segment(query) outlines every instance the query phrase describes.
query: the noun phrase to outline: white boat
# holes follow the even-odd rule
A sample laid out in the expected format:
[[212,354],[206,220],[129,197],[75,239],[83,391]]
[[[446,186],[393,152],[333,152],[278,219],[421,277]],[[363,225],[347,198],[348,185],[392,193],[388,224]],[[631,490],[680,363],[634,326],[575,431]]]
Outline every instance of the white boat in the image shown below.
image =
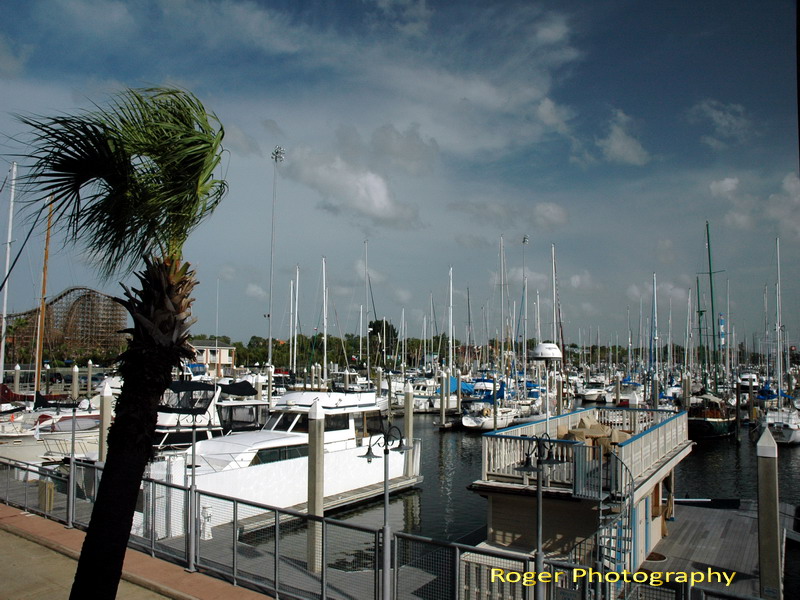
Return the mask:
[[607,385],[604,381],[597,379],[591,379],[579,388],[577,393],[584,401],[593,402],[606,403],[608,398]]
[[[373,435],[380,431],[381,414],[388,408],[388,399],[376,397],[375,392],[319,391],[291,391],[279,398],[265,427],[258,431],[235,433],[211,439],[204,439],[182,453],[164,456],[162,461],[151,464],[151,476],[186,485],[190,484],[191,468],[184,468],[194,460],[195,485],[200,490],[279,507],[298,507],[308,501],[308,487],[309,413],[316,404],[324,415],[324,494],[327,506],[347,503],[354,498],[365,498],[382,491],[383,473],[383,460],[369,462],[363,458],[371,442],[381,441]],[[419,447],[406,441],[409,451],[404,453],[389,452],[389,475],[393,488],[413,486],[419,479]]]
[[173,381],[162,397],[158,411],[155,448],[161,450],[180,448],[189,446],[195,441],[217,437],[232,432],[258,429],[264,426],[270,409],[270,401],[258,398],[256,389],[247,381],[241,381],[231,384],[216,384],[199,381]]
[[768,409],[763,417],[760,421],[760,426],[759,430],[762,432],[764,427],[768,427],[772,436],[777,444],[786,445],[795,445],[800,444],[800,412],[793,407],[778,408]]
[[468,413],[462,415],[461,424],[465,429],[477,431],[485,431],[504,428],[510,426],[515,419],[520,416],[520,410],[514,407],[502,406],[498,406],[496,416],[491,403],[473,403],[472,408]]
[[611,384],[606,388],[607,398],[618,406],[623,407],[635,407],[643,403],[644,399],[643,394],[643,386],[638,383],[630,381],[622,381],[619,385],[619,401],[617,401],[617,397],[616,384]]
[[[419,413],[436,413],[440,412],[441,396],[439,389],[441,384],[441,378],[425,378],[412,380],[412,387],[414,408],[414,412]],[[446,411],[453,411],[457,409],[458,399],[456,394],[450,393],[447,397],[447,402]]]

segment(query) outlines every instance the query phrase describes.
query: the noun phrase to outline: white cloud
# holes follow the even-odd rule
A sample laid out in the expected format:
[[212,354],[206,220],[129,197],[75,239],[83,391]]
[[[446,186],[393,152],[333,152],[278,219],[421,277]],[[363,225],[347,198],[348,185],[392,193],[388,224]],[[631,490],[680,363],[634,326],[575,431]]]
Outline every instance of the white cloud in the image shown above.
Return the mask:
[[254,298],[259,300],[263,300],[267,299],[268,295],[266,291],[260,286],[253,283],[251,283],[246,286],[245,290],[245,294],[247,297]]
[[[371,267],[368,269],[370,281],[373,284],[386,282],[387,278],[385,274]],[[356,261],[354,267],[355,272],[360,281],[364,282],[365,266],[365,262],[363,258]]]
[[571,275],[569,278],[569,283],[572,288],[578,290],[592,290],[598,287],[593,280],[592,276],[587,270],[583,270],[583,272]]
[[745,113],[744,107],[738,104],[726,104],[713,99],[706,99],[692,106],[688,112],[689,121],[693,122],[710,124],[713,131],[711,135],[705,135],[701,137],[701,141],[715,150],[724,150],[731,144],[740,144],[746,141],[751,135],[753,130],[752,123]]
[[567,212],[563,207],[554,203],[539,203],[533,207],[533,223],[537,226],[544,229],[549,229],[567,224],[568,219]]
[[640,166],[649,162],[651,158],[640,142],[630,133],[633,124],[632,119],[621,110],[616,110],[610,122],[608,135],[596,142],[601,149],[606,160],[616,163]]
[[770,217],[776,220],[781,230],[796,238],[800,238],[800,181],[796,173],[789,173],[783,179],[781,192],[770,195],[767,201],[767,212]]
[[556,105],[551,99],[546,97],[539,102],[536,108],[536,115],[544,124],[549,126],[558,132],[564,134],[568,133],[568,127],[567,122],[572,116],[573,112],[568,108]]
[[713,196],[727,196],[734,193],[737,189],[739,184],[739,179],[735,177],[729,177],[718,181],[713,181],[709,186],[711,192]]
[[299,148],[287,155],[285,172],[288,177],[304,184],[317,191],[323,198],[322,207],[334,213],[344,212],[362,217],[377,225],[381,225],[405,228],[416,222],[417,214],[414,208],[400,204],[395,199],[386,179],[378,173],[359,166],[350,164],[340,155],[315,152],[307,148]]

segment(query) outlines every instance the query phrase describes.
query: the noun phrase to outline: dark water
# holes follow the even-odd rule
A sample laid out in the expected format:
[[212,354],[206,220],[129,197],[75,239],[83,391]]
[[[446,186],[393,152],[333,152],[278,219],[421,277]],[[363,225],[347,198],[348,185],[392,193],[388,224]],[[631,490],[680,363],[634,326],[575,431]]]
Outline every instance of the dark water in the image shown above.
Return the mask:
[[[462,541],[467,543],[484,540],[488,501],[466,488],[481,474],[481,436],[461,431],[440,431],[436,425],[439,415],[415,415],[413,436],[422,440],[421,470],[425,481],[416,489],[390,499],[389,521],[394,529],[446,541]],[[694,446],[692,452],[676,469],[676,497],[681,498],[722,498],[757,499],[757,461],[755,444],[750,441],[747,427],[741,430],[741,443],[734,438],[701,441]],[[779,493],[782,501],[794,505],[800,504],[800,447],[779,447]],[[383,499],[330,515],[339,519],[379,527],[383,520]],[[395,424],[402,428],[402,419],[396,419]]]
[[[393,529],[446,541],[481,541],[485,530],[487,511],[487,501],[476,493],[467,490],[468,485],[481,477],[481,436],[459,431],[440,431],[436,424],[439,415],[418,414],[414,416],[414,437],[422,440],[422,451],[420,467],[424,480],[418,488],[399,495],[393,495],[390,500],[389,520]],[[383,503],[381,499],[360,506],[355,509],[330,514],[335,518],[376,527],[381,526],[383,521]],[[403,429],[403,419],[396,417],[393,423]]]
[[[741,442],[737,442],[735,438],[699,441],[693,448],[692,453],[684,459],[676,470],[676,496],[681,497],[702,498],[730,498],[757,499],[757,466],[756,445],[750,441],[747,427],[742,427],[741,432]],[[778,465],[779,493],[781,501],[794,505],[800,504],[800,446],[780,446],[778,452]]]

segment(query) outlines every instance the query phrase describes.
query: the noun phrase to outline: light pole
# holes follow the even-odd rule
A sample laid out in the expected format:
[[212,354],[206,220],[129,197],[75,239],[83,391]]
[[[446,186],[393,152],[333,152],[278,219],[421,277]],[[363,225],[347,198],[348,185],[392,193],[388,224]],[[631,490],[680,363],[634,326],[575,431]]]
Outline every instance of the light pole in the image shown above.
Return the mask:
[[272,214],[271,223],[270,273],[269,280],[268,322],[268,364],[272,365],[272,322],[271,318],[272,314],[272,308],[274,260],[275,215],[276,198],[277,188],[277,165],[284,160],[285,151],[282,147],[276,146],[270,156],[274,163]]
[[[524,460],[521,466],[514,469],[525,474],[536,473],[537,478],[536,501],[536,525],[537,529],[536,538],[535,570],[538,578],[544,569],[543,550],[543,509],[542,505],[543,497],[543,472],[545,466],[552,466],[566,462],[555,457],[553,451],[555,444],[546,433],[538,437],[528,439]],[[544,585],[535,585],[535,600],[544,600]]]
[[[369,464],[373,459],[382,458],[373,452],[373,446],[383,447],[384,472],[383,511],[383,538],[382,543],[383,563],[382,586],[382,600],[390,600],[392,596],[391,589],[391,528],[388,517],[389,497],[389,453],[390,449],[401,454],[407,450],[402,433],[398,427],[383,423],[380,434],[374,441],[371,434],[367,452],[362,458],[366,458]],[[390,448],[396,443],[396,447]]]

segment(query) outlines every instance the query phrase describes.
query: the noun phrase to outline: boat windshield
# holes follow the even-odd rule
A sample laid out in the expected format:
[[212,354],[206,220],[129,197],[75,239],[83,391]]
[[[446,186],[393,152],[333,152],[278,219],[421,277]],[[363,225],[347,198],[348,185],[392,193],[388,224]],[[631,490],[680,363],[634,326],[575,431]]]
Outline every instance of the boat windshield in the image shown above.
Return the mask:
[[292,426],[296,419],[300,415],[294,414],[290,414],[276,413],[276,414],[271,415],[264,428],[267,430],[280,431],[288,431],[292,430]]

